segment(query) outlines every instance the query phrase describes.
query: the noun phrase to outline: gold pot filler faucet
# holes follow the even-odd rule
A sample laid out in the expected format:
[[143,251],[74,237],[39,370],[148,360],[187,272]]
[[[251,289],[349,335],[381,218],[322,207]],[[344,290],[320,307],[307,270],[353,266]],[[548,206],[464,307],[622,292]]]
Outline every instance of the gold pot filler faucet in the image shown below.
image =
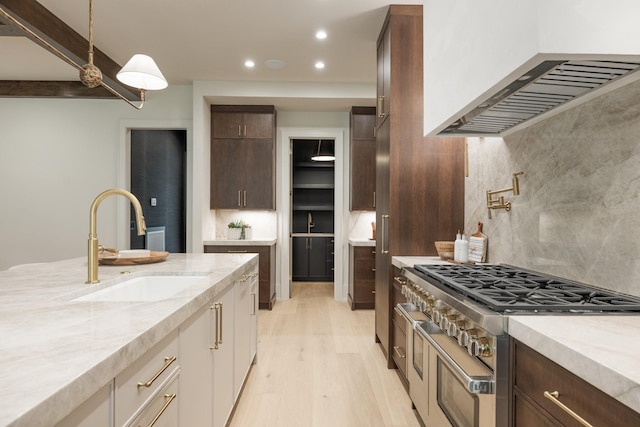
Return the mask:
[[512,178],[512,187],[499,190],[487,190],[486,194],[487,198],[488,218],[491,219],[492,217],[492,210],[499,209],[503,209],[507,212],[511,210],[511,201],[505,201],[504,196],[500,196],[496,198],[493,198],[494,195],[507,192],[512,192],[516,196],[520,194],[519,183],[518,176],[523,174],[523,172],[519,172],[517,173],[513,173]]
[[146,226],[140,202],[132,193],[123,189],[109,189],[99,194],[92,203],[90,210],[90,227],[88,243],[88,275],[87,284],[92,284],[99,283],[98,274],[98,249],[97,226],[97,210],[99,205],[103,200],[112,195],[121,195],[129,199],[134,208],[135,212],[138,235],[144,235],[146,231]]

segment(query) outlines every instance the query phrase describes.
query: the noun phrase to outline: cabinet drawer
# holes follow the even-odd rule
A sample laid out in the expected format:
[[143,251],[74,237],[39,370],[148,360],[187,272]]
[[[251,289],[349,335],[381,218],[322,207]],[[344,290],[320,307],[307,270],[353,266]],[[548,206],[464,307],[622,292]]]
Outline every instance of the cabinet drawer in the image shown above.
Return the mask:
[[170,380],[170,383],[157,393],[149,403],[128,427],[145,427],[153,425],[155,427],[174,427],[178,425],[178,383],[177,379],[178,375]]
[[179,368],[178,353],[178,330],[170,334],[121,373],[115,379],[115,421],[118,426],[124,425],[145,402],[157,391],[161,384]]
[[354,258],[357,259],[365,259],[363,260],[369,259],[375,261],[375,247],[356,246],[352,249],[354,249]]
[[607,425],[614,426],[640,425],[640,415],[626,406],[549,359],[514,339],[514,393],[527,396],[532,406],[537,407],[540,412],[549,414],[563,425],[577,425],[571,416],[551,400],[544,396],[545,391],[559,393],[558,400],[594,426]]
[[[394,331],[393,338],[393,344],[392,355],[397,367],[401,371],[404,378],[406,379],[407,375],[407,353],[406,336],[403,329],[406,322],[403,316],[399,321],[393,320]],[[403,325],[402,328],[399,326]]]

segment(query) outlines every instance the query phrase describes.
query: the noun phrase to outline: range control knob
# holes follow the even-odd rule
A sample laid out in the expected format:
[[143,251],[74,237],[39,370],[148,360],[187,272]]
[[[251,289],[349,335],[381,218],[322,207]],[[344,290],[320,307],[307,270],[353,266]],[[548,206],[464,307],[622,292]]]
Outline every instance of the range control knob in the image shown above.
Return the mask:
[[443,332],[444,332],[448,334],[447,330],[448,332],[450,325],[454,324],[458,317],[458,315],[452,314],[448,314],[450,315],[445,316],[441,319],[440,326]]
[[462,330],[458,336],[458,342],[461,346],[465,347],[469,345],[469,340],[478,337],[478,333],[477,329],[468,329]]
[[468,352],[471,356],[480,357],[488,357],[492,355],[492,350],[490,346],[489,341],[486,337],[479,337],[477,338],[473,338],[469,341],[468,348]]
[[458,320],[454,322],[450,322],[446,331],[447,335],[451,337],[458,337],[458,334],[465,330],[466,324],[466,322],[462,320]]
[[442,320],[446,315],[449,309],[445,308],[441,308],[436,310],[435,310],[433,314],[433,320],[437,325],[441,325]]

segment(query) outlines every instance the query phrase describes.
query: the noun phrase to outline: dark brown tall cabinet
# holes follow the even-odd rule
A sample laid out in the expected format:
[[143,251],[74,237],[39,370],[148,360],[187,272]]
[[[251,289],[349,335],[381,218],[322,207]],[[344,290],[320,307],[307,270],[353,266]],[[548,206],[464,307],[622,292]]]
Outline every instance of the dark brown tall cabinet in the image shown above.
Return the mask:
[[350,145],[351,149],[350,194],[350,211],[375,211],[376,196],[375,191],[375,168],[376,146],[375,130],[376,126],[376,109],[372,107],[352,107],[350,117]]
[[376,142],[376,218],[377,230],[375,272],[375,322],[376,340],[380,342],[390,369],[395,367],[392,355],[394,330],[392,288],[393,273],[391,256],[413,256],[436,255],[434,240],[453,240],[456,229],[464,227],[464,138],[424,138],[423,133],[423,75],[422,6],[403,6],[391,5],[378,41],[378,90]]
[[249,106],[211,105],[211,168],[210,205],[211,209],[275,209],[275,146],[276,112],[274,106]]

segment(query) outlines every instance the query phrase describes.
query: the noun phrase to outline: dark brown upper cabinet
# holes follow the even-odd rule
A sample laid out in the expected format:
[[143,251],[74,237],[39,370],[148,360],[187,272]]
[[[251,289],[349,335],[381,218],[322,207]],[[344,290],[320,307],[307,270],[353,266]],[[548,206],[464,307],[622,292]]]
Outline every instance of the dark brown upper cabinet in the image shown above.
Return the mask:
[[275,144],[276,112],[274,106],[238,106],[212,105],[211,130],[211,164],[210,209],[236,209],[271,210],[275,209]]

